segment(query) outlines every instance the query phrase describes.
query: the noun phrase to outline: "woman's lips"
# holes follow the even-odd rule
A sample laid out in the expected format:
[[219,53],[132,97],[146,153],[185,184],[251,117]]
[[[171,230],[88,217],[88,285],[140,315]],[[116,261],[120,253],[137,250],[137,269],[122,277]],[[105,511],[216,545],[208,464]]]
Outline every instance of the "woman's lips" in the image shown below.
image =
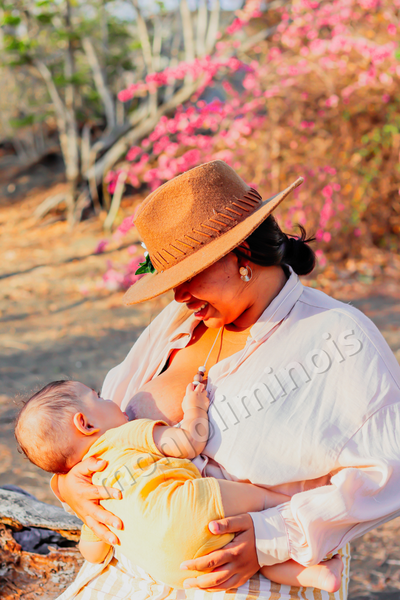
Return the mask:
[[194,315],[196,319],[203,320],[206,315],[208,310],[209,304],[203,302],[199,307],[195,309],[192,308],[192,310],[194,310]]

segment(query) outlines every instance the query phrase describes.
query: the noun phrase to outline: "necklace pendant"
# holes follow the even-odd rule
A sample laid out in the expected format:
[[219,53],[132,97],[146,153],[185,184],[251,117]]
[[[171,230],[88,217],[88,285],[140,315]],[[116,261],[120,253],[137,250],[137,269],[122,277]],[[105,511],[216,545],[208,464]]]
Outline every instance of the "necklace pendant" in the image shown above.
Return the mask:
[[203,366],[198,367],[198,371],[194,377],[192,383],[196,388],[201,382],[202,384],[203,380],[206,370],[206,365],[209,358],[214,347],[221,332],[223,328],[224,327],[221,327],[218,332],[213,344]]
[[194,377],[192,382],[195,387],[201,383],[202,383],[204,375],[204,371],[200,370],[203,368],[199,367],[198,371]]

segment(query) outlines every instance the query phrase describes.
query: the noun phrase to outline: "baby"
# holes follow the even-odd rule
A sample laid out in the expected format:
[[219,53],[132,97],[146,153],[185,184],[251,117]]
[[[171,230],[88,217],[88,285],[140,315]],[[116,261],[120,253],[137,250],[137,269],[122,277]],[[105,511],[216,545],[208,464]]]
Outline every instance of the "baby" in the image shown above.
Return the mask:
[[[123,555],[142,568],[156,580],[181,590],[185,579],[196,576],[199,572],[179,569],[183,561],[199,557],[221,548],[233,539],[233,534],[213,535],[207,526],[212,521],[249,512],[261,511],[289,500],[287,496],[251,484],[203,477],[191,461],[204,449],[209,433],[207,410],[209,402],[204,385],[188,385],[182,405],[184,416],[179,427],[170,427],[165,422],[140,419],[129,422],[127,417],[114,402],[102,398],[93,390],[78,382],[63,381],[50,383],[28,400],[17,418],[15,433],[21,449],[34,464],[49,472],[64,474],[81,461],[91,456],[106,460],[108,464],[105,470],[94,475],[93,482],[98,485],[119,486],[123,496],[121,500],[109,499],[101,501],[102,506],[122,519],[125,528],[117,533],[121,544],[113,549],[117,558]],[[261,568],[261,573],[270,580],[287,585],[313,587],[332,592],[339,590],[343,565],[340,557],[336,556],[318,565],[306,568],[291,560],[284,563]],[[95,536],[87,526],[83,525],[79,547],[84,558],[93,563],[104,562],[112,547]]]

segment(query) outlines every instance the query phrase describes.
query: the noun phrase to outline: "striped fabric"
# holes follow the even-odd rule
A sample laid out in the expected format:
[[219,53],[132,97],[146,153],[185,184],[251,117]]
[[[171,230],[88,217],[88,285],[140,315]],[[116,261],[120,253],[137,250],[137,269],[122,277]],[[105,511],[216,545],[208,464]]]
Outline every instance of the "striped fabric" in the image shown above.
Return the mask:
[[184,600],[311,600],[347,600],[347,595],[350,571],[350,545],[348,544],[338,552],[342,555],[344,566],[342,585],[339,591],[335,593],[330,593],[313,588],[295,587],[280,585],[269,581],[257,573],[247,583],[236,590],[212,593],[199,590],[175,590],[167,586],[158,583],[138,567],[133,566],[123,555],[118,561],[111,553],[102,564],[96,565],[85,562],[73,584],[60,596],[58,600]]

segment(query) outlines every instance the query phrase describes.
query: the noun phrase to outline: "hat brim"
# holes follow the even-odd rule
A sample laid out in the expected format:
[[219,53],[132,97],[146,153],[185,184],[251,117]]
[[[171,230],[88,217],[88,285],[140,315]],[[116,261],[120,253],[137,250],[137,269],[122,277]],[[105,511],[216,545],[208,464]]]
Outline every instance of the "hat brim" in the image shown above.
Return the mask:
[[301,177],[283,191],[262,202],[259,206],[251,215],[228,231],[201,248],[172,267],[164,271],[146,275],[133,284],[124,295],[124,304],[129,305],[140,303],[154,298],[178,286],[207,268],[222,258],[239,245],[261,224],[290,193],[305,180]]

